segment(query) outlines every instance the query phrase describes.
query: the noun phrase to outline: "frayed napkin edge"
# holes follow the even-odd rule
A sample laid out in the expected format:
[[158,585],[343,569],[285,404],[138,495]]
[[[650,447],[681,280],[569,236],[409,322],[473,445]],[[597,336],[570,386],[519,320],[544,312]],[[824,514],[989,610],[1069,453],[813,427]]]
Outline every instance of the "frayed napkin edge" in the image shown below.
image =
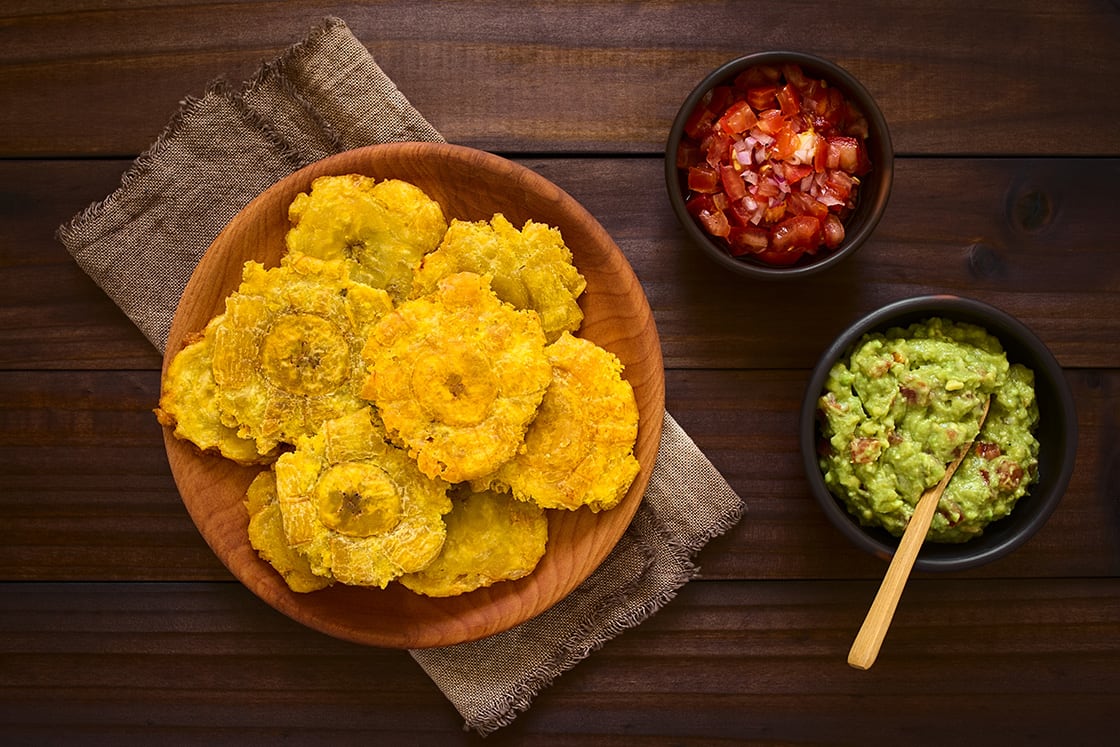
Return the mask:
[[[535,697],[548,688],[560,677],[624,632],[640,626],[675,598],[683,587],[700,576],[700,568],[693,559],[711,540],[726,533],[736,526],[747,511],[746,501],[741,498],[723,514],[711,528],[688,543],[674,542],[653,508],[644,504],[641,510],[649,517],[650,529],[669,551],[671,561],[675,562],[676,570],[669,582],[670,586],[622,618],[605,625],[598,615],[590,617],[573,632],[555,654],[546,663],[549,673],[538,673],[518,683],[512,692],[474,716],[465,720],[462,730],[473,731],[485,737],[511,724],[530,708]],[[600,609],[609,609],[628,598],[638,584],[653,568],[655,552],[648,546],[643,549],[644,555],[641,575],[603,600]]]

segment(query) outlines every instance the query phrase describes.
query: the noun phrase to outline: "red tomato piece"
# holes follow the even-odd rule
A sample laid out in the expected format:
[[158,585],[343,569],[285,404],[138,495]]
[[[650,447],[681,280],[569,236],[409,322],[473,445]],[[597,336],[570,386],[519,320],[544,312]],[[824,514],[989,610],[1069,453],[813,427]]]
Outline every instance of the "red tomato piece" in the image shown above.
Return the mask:
[[769,231],[753,226],[745,226],[743,227],[732,227],[728,236],[732,256],[742,256],[746,254],[756,254],[765,250],[769,243]]
[[799,183],[803,178],[813,173],[814,169],[812,165],[806,164],[796,164],[787,162],[782,164],[782,175],[786,182],[792,185]]
[[749,89],[746,94],[746,100],[753,109],[758,112],[777,107],[777,94],[780,86],[767,84]]
[[801,191],[796,191],[791,193],[787,199],[790,212],[795,215],[808,215],[820,220],[825,218],[828,214],[828,207],[811,195]]
[[843,224],[839,218],[835,215],[830,213],[825,218],[822,225],[822,235],[825,246],[830,249],[837,249],[843,241],[846,234]]
[[695,140],[701,140],[711,131],[711,122],[714,116],[710,110],[704,105],[700,103],[687,119],[684,125],[684,131],[687,136]]
[[787,83],[799,89],[805,88],[809,81],[809,79],[798,64],[794,63],[787,63],[780,66],[781,73]]
[[788,83],[775,94],[782,114],[788,118],[798,115],[801,111],[801,97],[796,88],[791,84]]
[[747,194],[747,190],[746,185],[738,170],[731,166],[721,166],[719,172],[720,180],[727,198],[732,202],[740,200]]
[[856,138],[844,136],[833,136],[828,139],[828,155],[827,164],[829,169],[841,169],[854,174],[859,166],[859,142]]
[[811,216],[799,215],[787,219],[777,224],[771,231],[771,246],[775,249],[781,251],[790,251],[799,250],[803,252],[816,249],[821,244],[821,224],[819,220]]
[[701,151],[698,145],[694,142],[683,139],[678,148],[678,153],[676,163],[678,169],[686,169],[691,167],[691,165],[699,160]]
[[755,113],[747,102],[741,100],[732,104],[718,120],[718,125],[724,133],[731,136],[740,135],[750,130],[758,120]]
[[785,119],[779,109],[772,108],[761,111],[758,117],[758,129],[762,132],[768,135],[777,135],[786,125]]
[[718,172],[706,164],[700,164],[690,168],[688,174],[688,188],[695,192],[710,194],[716,192],[719,185],[719,179]]
[[721,237],[727,237],[730,231],[730,225],[725,213],[721,211],[704,210],[699,214],[698,218],[708,233],[714,236]]
[[804,252],[800,250],[779,250],[769,246],[766,250],[756,255],[758,259],[768,264],[776,266],[788,266],[794,264],[800,259]]

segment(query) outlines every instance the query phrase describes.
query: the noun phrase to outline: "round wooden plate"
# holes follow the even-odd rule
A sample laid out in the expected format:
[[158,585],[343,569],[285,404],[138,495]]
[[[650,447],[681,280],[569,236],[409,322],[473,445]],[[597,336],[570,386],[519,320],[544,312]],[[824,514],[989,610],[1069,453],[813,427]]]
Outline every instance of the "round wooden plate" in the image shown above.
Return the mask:
[[287,210],[290,202],[318,176],[354,173],[406,180],[420,187],[441,204],[448,219],[487,220],[500,211],[517,227],[530,219],[558,227],[588,285],[580,301],[586,317],[579,333],[618,355],[636,395],[640,417],[636,453],[642,469],[622,503],[610,512],[551,512],[547,553],[530,577],[440,600],[417,595],[394,583],[384,590],[337,585],[311,594],[295,594],[248,543],[244,493],[258,469],[240,466],[222,458],[201,453],[192,445],[164,432],[169,462],[186,508],[210,547],[237,578],[264,601],[295,620],[327,634],[359,643],[396,648],[421,648],[465,642],[506,630],[548,609],[585,580],[613,548],[629,524],[641,500],[657,456],[664,408],[664,373],[658,334],[645,294],[627,260],[600,224],[568,194],[536,173],[498,156],[464,147],[437,143],[398,143],[347,151],[313,164],[276,183],[235,216],[203,256],[181,298],[169,336],[164,369],[187,337],[224,309],[224,299],[239,286],[243,262],[252,258],[270,267],[279,263],[288,227]]

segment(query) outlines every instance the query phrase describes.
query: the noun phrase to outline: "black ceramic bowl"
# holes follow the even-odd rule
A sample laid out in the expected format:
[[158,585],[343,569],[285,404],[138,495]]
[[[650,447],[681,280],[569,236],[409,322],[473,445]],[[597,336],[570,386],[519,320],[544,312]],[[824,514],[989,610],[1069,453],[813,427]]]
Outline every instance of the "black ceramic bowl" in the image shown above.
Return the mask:
[[[676,216],[690,237],[702,251],[722,266],[739,274],[761,278],[801,277],[831,267],[855,252],[870,236],[886,208],[893,179],[893,151],[886,121],[874,99],[859,81],[839,65],[809,54],[787,51],[770,51],[752,54],[729,61],[706,76],[684,101],[672,124],[666,148],[665,175],[669,199]],[[796,63],[807,76],[823,80],[843,93],[846,99],[860,108],[868,124],[866,146],[873,169],[861,179],[857,205],[844,222],[845,238],[838,248],[802,258],[795,265],[775,266],[747,257],[733,257],[725,246],[706,232],[689,213],[685,204],[688,192],[686,173],[677,167],[677,156],[688,118],[707,93],[714,87],[728,84],[747,69],[762,65],[779,66],[785,63]]]
[[853,346],[868,332],[909,325],[935,316],[981,326],[1001,341],[1010,362],[1023,364],[1034,371],[1039,420],[1036,436],[1040,442],[1037,479],[1008,516],[989,524],[980,536],[960,544],[924,543],[913,568],[924,571],[964,570],[1001,558],[1020,546],[1044,524],[1061,500],[1071,477],[1077,449],[1077,419],[1071,393],[1060,367],[1048,349],[1025,325],[1001,310],[973,299],[944,295],[916,297],[892,303],[868,315],[848,327],[825,352],[812,373],[800,414],[800,442],[804,467],[812,492],[831,522],[856,545],[886,560],[892,557],[899,541],[881,528],[863,526],[827,488],[818,461],[819,433],[817,403],[834,362],[850,356]]

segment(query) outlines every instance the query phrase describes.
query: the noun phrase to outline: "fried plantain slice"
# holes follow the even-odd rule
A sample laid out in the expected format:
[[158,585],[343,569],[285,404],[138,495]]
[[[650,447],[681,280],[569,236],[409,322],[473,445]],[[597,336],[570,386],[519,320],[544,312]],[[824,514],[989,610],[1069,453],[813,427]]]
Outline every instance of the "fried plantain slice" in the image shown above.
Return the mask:
[[448,227],[441,206],[418,187],[402,180],[388,179],[379,182],[373,178],[357,174],[324,176],[314,180],[310,191],[298,194],[289,207],[289,219],[292,225],[286,236],[288,250],[330,260],[345,260],[355,280],[387,291],[396,302],[409,296],[413,274],[423,255],[437,248]]
[[246,505],[249,515],[248,535],[251,546],[278,572],[293,591],[300,593],[312,592],[330,586],[331,580],[313,573],[309,561],[287,542],[277,495],[276,478],[271,468],[258,474],[251,483],[246,493]]
[[573,264],[571,252],[564,242],[559,229],[529,220],[520,231],[499,212],[488,221],[471,222],[453,219],[437,250],[424,257],[414,279],[413,297],[433,292],[441,279],[455,273],[466,271],[493,276],[492,288],[499,298],[519,309],[532,309],[538,313],[548,342],[554,341],[562,331],[577,331],[583,321],[583,314],[577,300],[586,287],[586,281]]
[[226,425],[222,422],[216,398],[217,389],[212,370],[213,352],[213,331],[224,319],[220,314],[210,322],[202,333],[189,340],[173,358],[162,379],[159,405],[154,411],[159,422],[172,429],[176,438],[189,441],[205,452],[215,453],[238,463],[247,465],[272,461],[275,457],[274,450],[264,454],[259,453],[254,440],[239,436],[237,428]]
[[268,453],[282,443],[293,444],[299,437],[314,432],[322,422],[366,406],[359,393],[367,373],[360,353],[371,328],[393,305],[386,292],[350,280],[344,263],[288,254],[281,261],[281,266],[266,270],[259,262],[246,262],[240,288],[227,299],[224,317],[213,330],[213,372],[219,409],[225,425],[237,428],[241,437],[254,439],[259,452]]
[[616,356],[588,340],[565,333],[546,350],[553,368],[552,381],[542,401],[539,413],[528,430],[523,451],[497,472],[490,484],[509,488],[518,499],[534,502],[542,507],[575,510],[585,505],[595,512],[612,508],[621,501],[640,469],[633,452],[637,436],[638,410],[632,387],[621,375],[623,366]]
[[385,434],[370,407],[324,423],[317,434],[300,439],[295,450],[282,455],[275,464],[278,498],[287,543],[307,558],[314,573],[350,585],[384,587],[400,575],[423,569],[439,554],[447,534],[443,516],[452,509],[445,482],[423,476],[405,452],[386,441]]
[[521,578],[533,572],[545,551],[548,537],[548,522],[546,512],[534,504],[518,501],[508,494],[490,491],[474,492],[461,487],[453,493],[451,512],[446,516],[447,538],[439,555],[423,570],[399,577],[400,583],[413,592],[434,597],[455,596],[504,581]]
[[454,483],[490,474],[517,452],[551,377],[551,367],[544,352],[545,338],[535,311],[519,311],[499,300],[490,288],[488,278],[472,273],[457,273],[442,280],[434,293],[403,303],[381,320],[374,329],[364,350],[370,373],[362,394],[376,404],[390,437],[407,448],[424,474]]

